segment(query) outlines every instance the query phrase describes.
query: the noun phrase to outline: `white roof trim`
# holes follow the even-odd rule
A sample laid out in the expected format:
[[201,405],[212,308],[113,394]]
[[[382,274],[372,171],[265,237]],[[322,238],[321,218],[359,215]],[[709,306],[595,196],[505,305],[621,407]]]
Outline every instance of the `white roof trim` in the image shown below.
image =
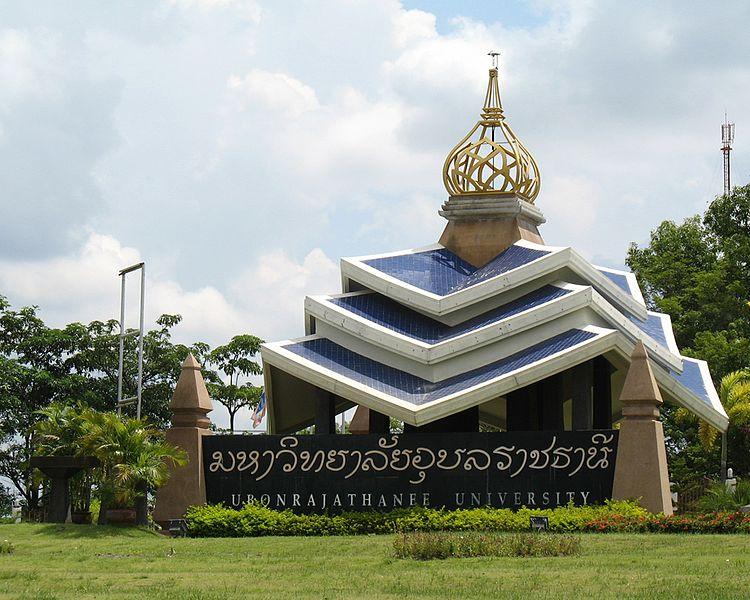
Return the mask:
[[612,302],[642,319],[647,317],[645,305],[636,298],[628,294],[571,248],[545,246],[522,240],[515,245],[547,251],[549,253],[520,266],[461,290],[442,296],[406,283],[366,264],[364,261],[385,256],[396,256],[443,248],[439,245],[386,254],[341,259],[341,272],[344,279],[350,278],[369,288],[423,312],[434,315],[444,315],[497,295],[502,292],[535,280],[542,276],[566,267],[570,268],[601,291]]
[[597,265],[591,265],[598,270],[607,272],[623,276],[626,278],[631,295],[634,296],[639,303],[645,306],[645,300],[643,296],[635,274],[631,272]]
[[660,313],[652,311],[648,311],[648,314],[656,316],[660,318],[662,322],[662,329],[664,331],[668,349],[673,353],[679,355],[680,351],[675,338],[670,314]]
[[[594,332],[596,336],[523,368],[505,374],[491,380],[422,405],[416,405],[386,394],[336,373],[285,349],[284,345],[322,336],[314,336],[262,345],[261,352],[263,362],[276,367],[292,375],[371,409],[388,414],[413,425],[421,425],[488,401],[572,367],[614,349],[628,359],[635,345],[618,331],[592,326],[583,330]],[[702,399],[680,383],[662,367],[655,363],[654,373],[659,386],[669,391],[680,404],[722,431],[727,430],[728,420],[722,408],[717,404],[718,398],[711,397],[712,406],[708,406]]]
[[559,297],[482,327],[434,344],[422,341],[397,332],[367,319],[331,302],[331,298],[348,296],[344,294],[333,296],[308,296],[305,301],[305,313],[338,329],[361,338],[374,345],[423,364],[432,364],[447,360],[500,340],[533,328],[542,326],[564,315],[589,306],[600,316],[634,340],[641,339],[654,357],[678,372],[682,372],[682,362],[677,349],[668,349],[649,336],[623,315],[590,286],[583,286],[559,281],[550,285],[571,290],[569,294]]

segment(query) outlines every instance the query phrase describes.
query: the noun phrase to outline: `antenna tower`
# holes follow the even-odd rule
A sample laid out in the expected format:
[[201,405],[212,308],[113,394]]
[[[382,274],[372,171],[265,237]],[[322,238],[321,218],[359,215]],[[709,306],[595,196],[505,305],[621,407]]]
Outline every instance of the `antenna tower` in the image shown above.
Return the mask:
[[730,194],[731,189],[731,180],[730,161],[731,145],[734,141],[735,129],[735,124],[728,122],[727,117],[725,112],[725,122],[721,125],[722,139],[722,147],[724,171],[724,195]]

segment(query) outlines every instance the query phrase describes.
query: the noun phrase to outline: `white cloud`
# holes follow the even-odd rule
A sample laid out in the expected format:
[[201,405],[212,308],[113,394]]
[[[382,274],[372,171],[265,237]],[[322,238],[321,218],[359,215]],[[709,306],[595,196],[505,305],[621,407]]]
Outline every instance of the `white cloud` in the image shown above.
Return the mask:
[[[211,285],[188,290],[162,271],[168,260],[147,261],[146,298],[146,321],[152,327],[158,316],[165,313],[182,315],[183,320],[176,332],[176,340],[188,343],[200,340],[217,345],[240,333],[251,333],[270,339],[300,335],[303,328],[303,301],[306,294],[334,293],[340,290],[338,267],[321,249],[313,249],[299,263],[281,249],[262,255],[233,279],[226,294]],[[91,233],[79,249],[67,256],[25,261],[0,260],[0,293],[7,294],[14,305],[39,304],[43,318],[53,325],[59,326],[69,322],[119,318],[120,269],[144,260],[139,250],[123,245],[110,235]],[[127,278],[127,326],[136,326],[139,284],[137,275]]]
[[231,288],[231,294],[241,305],[243,311],[254,324],[253,332],[269,341],[292,337],[298,337],[304,334],[304,295],[340,292],[340,280],[338,266],[321,249],[317,248],[309,252],[301,262],[294,261],[285,251],[278,250],[265,255],[254,265],[247,268],[235,280]]
[[[750,102],[749,38],[742,29],[750,16],[746,2],[724,2],[723,14],[698,5],[545,0],[535,3],[539,17],[533,24],[503,25],[504,9],[482,22],[462,17],[436,29],[435,15],[379,0],[287,4],[205,0],[173,0],[160,6],[128,5],[116,12],[95,2],[73,18],[55,3],[19,3],[4,10],[0,42],[0,177],[3,183],[0,253],[4,270],[30,301],[54,308],[58,299],[42,278],[23,280],[21,266],[84,261],[85,251],[73,252],[83,230],[105,231],[147,256],[153,302],[178,307],[197,325],[190,335],[221,337],[244,327],[270,339],[302,332],[302,296],[320,280],[338,290],[338,277],[328,257],[386,251],[434,241],[445,223],[436,213],[445,197],[440,172],[446,152],[475,122],[483,99],[489,49],[501,49],[501,91],[509,122],[540,163],[543,185],[538,204],[549,220],[541,231],[549,242],[574,245],[602,262],[621,263],[630,240],[644,240],[661,218],[678,219],[700,209],[719,190],[717,132],[724,108],[740,124]],[[116,280],[114,298],[99,299],[97,285],[82,283],[70,319],[90,303],[110,316],[117,309]],[[734,168],[737,183],[750,171],[750,136],[737,138]],[[98,280],[108,291],[128,249],[98,251],[110,259]]]
[[284,117],[299,117],[302,113],[319,108],[319,104],[314,90],[300,81],[283,73],[276,73],[255,69],[243,77],[232,75],[228,82],[229,89],[240,99],[242,108],[255,105],[270,111],[280,111]]
[[428,39],[432,39],[437,37],[436,24],[436,18],[433,14],[419,10],[403,10],[395,13],[393,32],[394,41],[397,47],[402,48],[417,41]]

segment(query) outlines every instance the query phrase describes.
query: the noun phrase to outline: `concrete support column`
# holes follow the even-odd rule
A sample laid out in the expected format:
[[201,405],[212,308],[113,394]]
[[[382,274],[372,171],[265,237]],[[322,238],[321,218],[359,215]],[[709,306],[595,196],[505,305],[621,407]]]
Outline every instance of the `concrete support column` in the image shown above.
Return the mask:
[[537,386],[533,384],[514,391],[506,395],[506,423],[508,431],[529,431],[538,430]]
[[593,375],[593,365],[591,361],[588,361],[570,369],[568,376],[568,392],[567,397],[571,398],[572,404],[572,430],[591,430],[593,427],[593,406],[592,397]]
[[639,341],[631,357],[631,362],[620,398],[623,416],[620,428],[613,489],[613,498],[618,499],[638,498],[642,506],[652,513],[673,514],[663,429],[660,419],[659,407],[663,402],[649,363],[645,346]]
[[369,432],[375,434],[386,434],[390,432],[390,417],[385,414],[370,410],[369,413]]
[[385,434],[390,432],[390,416],[377,412],[360,405],[357,408],[349,426],[349,432],[352,434]]
[[609,362],[602,355],[593,360],[593,429],[611,429],[612,425],[612,398],[611,377],[613,369]]
[[335,419],[335,402],[333,394],[323,389],[318,389],[316,396],[315,429],[315,434],[336,434]]
[[59,477],[50,477],[50,490],[48,510],[46,517],[46,522],[61,523],[65,523],[68,516],[70,506],[69,483],[69,475]]
[[548,431],[560,431],[564,429],[563,394],[562,378],[561,373],[550,377],[542,381],[537,384],[539,419],[540,430]]

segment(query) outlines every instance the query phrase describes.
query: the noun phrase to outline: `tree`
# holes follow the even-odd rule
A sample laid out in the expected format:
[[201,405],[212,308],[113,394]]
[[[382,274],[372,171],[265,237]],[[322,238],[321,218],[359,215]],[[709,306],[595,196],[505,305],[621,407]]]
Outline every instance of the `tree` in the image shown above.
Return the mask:
[[[627,263],[637,276],[649,307],[671,315],[677,342],[683,354],[707,361],[715,382],[736,371],[742,371],[750,366],[750,222],[750,185],[735,188],[730,194],[718,197],[711,203],[703,217],[694,216],[679,224],[669,221],[662,222],[651,234],[649,244],[643,249],[632,243],[628,253]],[[695,473],[714,474],[718,472],[720,455],[715,440],[710,440],[706,424],[700,427],[695,419],[686,419],[684,412],[665,406],[662,412],[672,473],[678,479],[692,477]],[[728,435],[728,462],[741,472],[750,472],[749,441],[745,426],[731,426]],[[709,451],[700,440],[713,441]]]
[[[746,435],[750,434],[750,370],[731,372],[723,377],[719,385],[719,398],[729,418],[730,427],[741,429]],[[699,425],[699,437],[705,449],[710,449],[714,444],[718,436],[718,431],[702,420]]]
[[13,505],[15,500],[14,496],[8,488],[0,483],[0,517],[7,517],[11,515]]
[[263,340],[251,335],[239,335],[232,338],[228,344],[215,348],[208,356],[208,362],[226,377],[225,382],[216,371],[207,373],[207,384],[211,397],[225,407],[229,413],[230,421],[230,432],[234,432],[236,415],[241,408],[246,407],[256,408],[263,388],[255,386],[248,382],[240,384],[240,379],[255,375],[260,375],[262,370],[259,364],[251,359],[259,352]]
[[34,450],[33,427],[42,417],[38,411],[54,401],[75,396],[85,388],[85,380],[71,371],[66,362],[68,356],[74,351],[73,340],[66,331],[48,328],[38,316],[36,307],[26,307],[14,312],[4,297],[0,296],[0,474],[8,478],[22,497],[27,509],[33,511],[39,507],[40,489],[38,476],[28,464]]
[[[209,350],[208,344],[197,342],[189,346],[172,343],[170,331],[182,321],[179,315],[160,315],[156,322],[158,327],[144,334],[144,361],[142,387],[142,414],[159,426],[166,425],[171,417],[168,406],[175,385],[180,373],[182,362],[190,351],[200,361],[204,360]],[[69,363],[72,369],[87,381],[86,390],[79,395],[79,399],[96,409],[104,411],[116,410],[119,355],[119,321],[112,320],[105,322],[95,321],[86,326],[76,323],[67,326],[66,330],[75,338],[75,352],[70,358]],[[123,368],[123,397],[136,396],[137,369],[137,336],[127,336],[125,340]],[[124,409],[125,414],[135,415],[135,405]]]
[[[38,315],[38,308],[34,306],[13,310],[5,297],[0,296],[0,475],[7,477],[22,497],[27,509],[33,512],[38,508],[40,497],[40,478],[28,463],[35,450],[34,425],[44,417],[39,411],[54,402],[69,404],[81,401],[100,410],[116,410],[117,375],[119,356],[119,325],[117,321],[95,321],[87,325],[72,323],[63,328],[49,328]],[[196,343],[189,347],[171,342],[171,329],[182,320],[178,315],[162,315],[157,321],[158,327],[145,333],[144,345],[143,414],[158,426],[166,424],[170,416],[168,405],[184,359],[189,351],[203,359],[210,348],[204,343]],[[124,367],[125,394],[134,395],[137,366],[136,339],[130,335],[126,340]],[[135,406],[124,410],[134,412]]]
[[643,249],[632,243],[626,261],[640,280],[648,306],[671,315],[677,342],[684,354],[707,360],[713,376],[718,382],[725,374],[746,368],[750,359],[750,235],[750,185],[736,188],[729,195],[719,197],[712,202],[702,220],[697,216],[689,218],[679,225],[669,221],[662,222],[651,234],[649,245]]

